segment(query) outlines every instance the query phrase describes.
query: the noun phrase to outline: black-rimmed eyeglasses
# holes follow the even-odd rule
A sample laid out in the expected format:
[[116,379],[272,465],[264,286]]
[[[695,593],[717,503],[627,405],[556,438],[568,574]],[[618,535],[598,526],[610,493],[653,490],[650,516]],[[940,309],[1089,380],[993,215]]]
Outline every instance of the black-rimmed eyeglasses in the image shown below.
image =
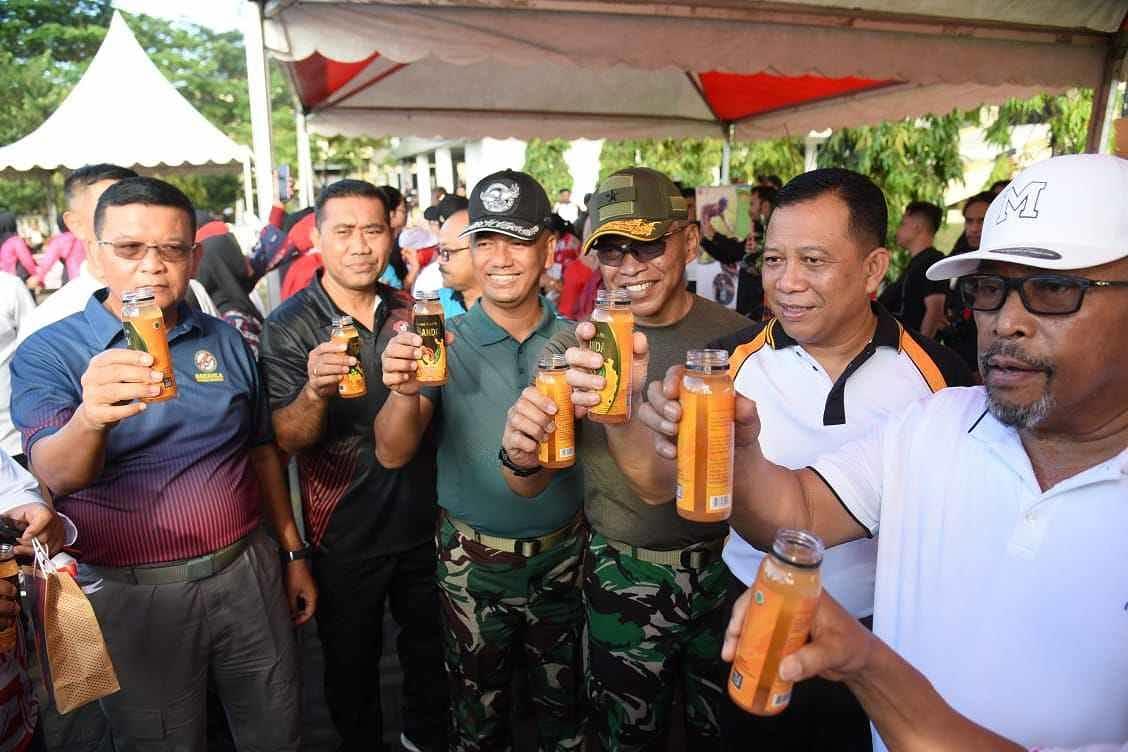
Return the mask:
[[440,260],[444,262],[449,262],[452,255],[464,251],[469,250],[469,246],[465,246],[458,248],[444,248],[440,247],[437,253]]
[[1093,280],[1074,276],[1051,274],[1040,274],[1023,277],[1006,277],[988,274],[973,274],[960,278],[959,288],[965,302],[972,310],[986,312],[1000,310],[1012,290],[1017,290],[1024,307],[1031,313],[1042,315],[1066,315],[1074,313],[1080,309],[1086,291],[1091,288],[1105,288],[1128,287],[1128,281]]

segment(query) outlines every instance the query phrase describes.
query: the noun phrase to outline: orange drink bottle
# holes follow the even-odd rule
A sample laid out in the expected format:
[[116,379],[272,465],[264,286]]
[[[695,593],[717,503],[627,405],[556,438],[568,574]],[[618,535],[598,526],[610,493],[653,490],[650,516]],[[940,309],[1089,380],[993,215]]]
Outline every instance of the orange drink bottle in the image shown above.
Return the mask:
[[597,331],[587,347],[603,356],[603,364],[597,374],[605,378],[605,387],[600,391],[600,403],[588,410],[588,416],[594,423],[619,424],[628,422],[631,415],[634,316],[630,309],[630,294],[625,290],[602,290],[597,291],[597,301],[591,319]]
[[413,313],[414,330],[423,338],[422,353],[417,372],[417,379],[420,384],[431,386],[439,386],[447,383],[447,352],[445,338],[445,318],[437,290],[429,291],[420,291],[416,292]]
[[682,418],[678,428],[676,510],[682,518],[699,522],[720,522],[729,519],[732,499],[735,395],[732,380],[728,372],[728,353],[722,350],[692,350],[687,353],[686,368],[680,386]]
[[143,398],[143,402],[161,402],[176,397],[177,390],[163,313],[155,301],[155,295],[151,287],[142,287],[122,294],[123,309],[122,313],[123,327],[128,347],[133,350],[150,353],[154,360],[152,369],[162,373],[161,390],[157,396]]
[[822,540],[808,531],[781,529],[776,534],[772,552],[763,559],[753,586],[753,599],[746,613],[728,683],[728,693],[735,703],[749,713],[764,716],[776,715],[785,709],[790,701],[792,684],[779,678],[779,666],[783,658],[798,650],[807,640],[821,590],[819,570],[824,550]]
[[571,388],[567,383],[565,375],[568,366],[563,354],[545,354],[539,358],[535,386],[540,393],[552,399],[556,403],[557,411],[554,417],[555,431],[543,442],[539,444],[538,459],[543,467],[554,469],[572,466],[575,461],[575,440],[574,413],[571,397]]
[[348,399],[364,396],[367,392],[365,372],[361,361],[360,338],[351,315],[332,318],[332,324],[331,341],[347,345],[346,355],[356,358],[357,363],[349,368],[348,373],[341,376],[338,388],[338,393],[340,397]]

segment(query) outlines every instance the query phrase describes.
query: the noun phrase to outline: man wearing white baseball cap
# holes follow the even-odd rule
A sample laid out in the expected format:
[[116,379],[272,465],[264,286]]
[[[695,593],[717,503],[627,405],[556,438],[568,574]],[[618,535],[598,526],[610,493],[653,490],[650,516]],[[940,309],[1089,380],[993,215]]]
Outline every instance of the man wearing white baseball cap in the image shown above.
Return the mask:
[[[959,284],[978,322],[982,387],[943,390],[896,414],[866,437],[820,458],[808,469],[794,472],[768,462],[760,451],[755,404],[738,396],[735,506],[743,507],[741,536],[766,550],[778,528],[812,529],[829,546],[880,532],[873,635],[859,628],[824,594],[809,644],[779,666],[787,680],[817,675],[845,682],[857,694],[879,733],[875,749],[1018,749],[1128,743],[1128,482],[1128,245],[1128,162],[1111,156],[1081,155],[1052,158],[1021,172],[987,211],[980,250],[936,263],[928,272],[934,280],[962,275]],[[731,658],[742,618],[752,600],[747,592],[735,608],[724,655]],[[657,436],[657,450],[667,458],[677,451],[666,436]],[[673,379],[666,379],[665,396],[675,396]]]

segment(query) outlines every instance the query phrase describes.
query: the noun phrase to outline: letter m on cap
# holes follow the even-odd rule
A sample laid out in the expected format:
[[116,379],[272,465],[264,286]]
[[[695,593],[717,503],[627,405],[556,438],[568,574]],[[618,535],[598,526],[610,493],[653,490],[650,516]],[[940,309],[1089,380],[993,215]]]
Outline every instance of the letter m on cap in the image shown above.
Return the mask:
[[1016,189],[1013,182],[1006,188],[1001,197],[1003,203],[995,223],[1000,224],[1007,220],[1011,211],[1017,212],[1020,218],[1033,219],[1038,218],[1038,203],[1041,194],[1048,184],[1043,181],[1032,181],[1023,186],[1021,190]]

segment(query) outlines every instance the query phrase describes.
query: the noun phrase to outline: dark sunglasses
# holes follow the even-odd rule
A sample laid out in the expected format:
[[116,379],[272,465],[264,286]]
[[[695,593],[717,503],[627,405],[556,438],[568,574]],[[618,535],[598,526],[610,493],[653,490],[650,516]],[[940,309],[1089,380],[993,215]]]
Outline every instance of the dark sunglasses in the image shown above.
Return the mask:
[[1090,288],[1128,287],[1128,281],[1115,281],[1095,280],[1064,275],[1042,274],[1014,278],[987,274],[973,274],[960,278],[958,285],[965,302],[972,310],[986,312],[1000,310],[1012,290],[1017,290],[1024,307],[1031,313],[1042,315],[1066,315],[1074,313],[1080,309],[1086,291]]
[[690,226],[686,224],[679,228],[672,230],[652,241],[638,241],[609,235],[599,238],[594,242],[592,247],[600,264],[605,266],[616,267],[621,266],[627,254],[633,254],[639,263],[647,263],[664,255],[667,248],[667,242],[670,237],[684,230]]

